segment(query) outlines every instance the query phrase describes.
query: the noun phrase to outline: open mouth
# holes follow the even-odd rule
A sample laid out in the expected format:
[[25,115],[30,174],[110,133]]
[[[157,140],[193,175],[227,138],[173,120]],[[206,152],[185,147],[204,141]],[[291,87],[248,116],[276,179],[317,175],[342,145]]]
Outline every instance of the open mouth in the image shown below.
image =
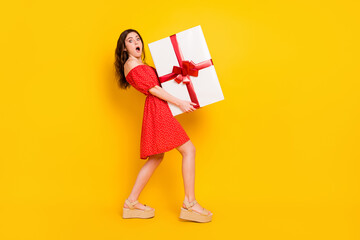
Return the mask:
[[140,47],[136,47],[136,51],[139,52],[140,52]]

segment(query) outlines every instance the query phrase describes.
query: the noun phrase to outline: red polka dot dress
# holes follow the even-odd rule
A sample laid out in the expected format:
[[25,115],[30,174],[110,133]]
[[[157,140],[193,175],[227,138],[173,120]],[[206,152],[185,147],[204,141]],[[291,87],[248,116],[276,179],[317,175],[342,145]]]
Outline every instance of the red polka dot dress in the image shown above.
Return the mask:
[[141,134],[140,153],[140,159],[146,159],[152,155],[166,152],[187,142],[189,138],[185,131],[177,120],[172,114],[167,102],[155,96],[148,92],[149,89],[157,85],[161,86],[155,68],[152,67],[145,64],[140,64],[130,70],[125,79],[136,89],[147,96],[145,101]]

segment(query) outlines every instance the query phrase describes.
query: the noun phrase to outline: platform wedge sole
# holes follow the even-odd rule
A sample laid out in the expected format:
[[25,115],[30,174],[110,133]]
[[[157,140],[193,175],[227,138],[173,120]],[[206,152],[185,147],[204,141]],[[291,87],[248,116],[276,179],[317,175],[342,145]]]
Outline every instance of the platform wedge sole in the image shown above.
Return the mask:
[[180,219],[197,222],[199,222],[203,223],[212,221],[212,215],[202,215],[199,213],[192,211],[186,210],[188,209],[181,208],[180,215]]
[[126,219],[131,218],[140,218],[144,219],[149,218],[153,218],[155,214],[155,210],[146,211],[138,209],[135,209],[123,208],[123,215],[122,217]]
[[127,198],[125,201],[126,205],[130,208],[123,207],[123,218],[127,219],[130,218],[141,218],[143,219],[150,218],[154,217],[155,213],[155,209],[153,209],[145,204],[145,209],[138,209],[134,207],[138,202],[138,200],[133,201],[135,202],[130,202]]

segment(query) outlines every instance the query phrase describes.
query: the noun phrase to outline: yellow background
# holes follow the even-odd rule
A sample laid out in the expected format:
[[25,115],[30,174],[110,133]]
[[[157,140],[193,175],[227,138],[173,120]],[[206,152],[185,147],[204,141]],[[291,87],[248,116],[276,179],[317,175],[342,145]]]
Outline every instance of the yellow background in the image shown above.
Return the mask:
[[[332,1],[179,1],[67,1],[9,1],[1,6],[1,87],[0,216],[0,240],[51,239],[200,239],[236,238],[241,239],[360,239],[359,118],[360,101],[359,96],[359,2],[346,0]],[[197,25],[201,25],[226,100],[177,117],[197,148],[196,165],[196,199],[214,213],[213,222],[205,224],[182,222],[178,217],[184,195],[181,171],[181,155],[175,150],[169,151],[138,199],[156,209],[156,218],[146,220],[136,219],[125,220],[121,218],[122,205],[129,192],[144,161],[139,158],[141,124],[145,96],[132,88],[126,92],[118,88],[114,72],[114,53],[118,37],[123,30],[133,28],[139,31],[145,42],[147,64],[153,65],[147,44]]]

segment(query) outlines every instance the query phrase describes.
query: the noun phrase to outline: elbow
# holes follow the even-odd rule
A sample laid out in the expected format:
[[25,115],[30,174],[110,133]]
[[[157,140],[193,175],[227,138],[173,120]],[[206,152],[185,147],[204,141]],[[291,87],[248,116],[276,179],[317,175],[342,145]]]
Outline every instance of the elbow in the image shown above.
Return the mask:
[[153,95],[156,95],[159,91],[161,88],[161,87],[157,85],[153,87],[148,90],[149,93]]

